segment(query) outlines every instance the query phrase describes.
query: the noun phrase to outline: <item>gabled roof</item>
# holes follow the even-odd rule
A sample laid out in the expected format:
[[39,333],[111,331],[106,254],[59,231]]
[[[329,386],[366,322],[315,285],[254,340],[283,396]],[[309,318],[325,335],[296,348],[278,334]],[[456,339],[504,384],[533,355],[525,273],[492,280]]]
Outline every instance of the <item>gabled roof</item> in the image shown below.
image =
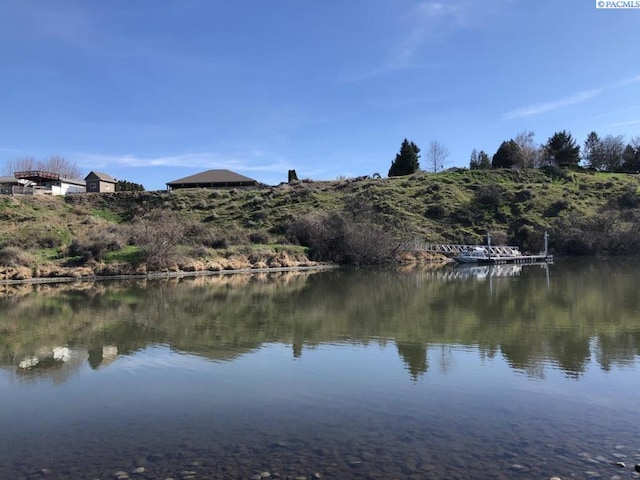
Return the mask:
[[186,177],[172,181],[167,183],[167,185],[184,184],[217,184],[226,183],[230,184],[237,183],[243,183],[252,182],[257,183],[257,181],[248,177],[236,173],[225,169],[218,170],[210,170]]
[[90,177],[94,177],[100,180],[101,181],[112,183],[117,183],[117,182],[114,178],[109,175],[105,173],[93,171],[91,171],[85,178],[84,180],[86,181],[90,179]]
[[0,178],[0,184],[15,184],[19,183],[17,178],[14,176],[3,176],[1,177]]

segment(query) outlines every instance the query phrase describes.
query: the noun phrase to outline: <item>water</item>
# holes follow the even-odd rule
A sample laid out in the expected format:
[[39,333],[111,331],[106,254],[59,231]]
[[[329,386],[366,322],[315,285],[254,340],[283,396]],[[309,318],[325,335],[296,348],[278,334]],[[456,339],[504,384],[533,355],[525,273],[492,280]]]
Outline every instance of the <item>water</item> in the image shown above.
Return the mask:
[[640,356],[640,270],[636,259],[563,261],[551,266],[452,267],[430,271],[343,271],[212,277],[163,281],[0,287],[0,478],[104,479],[128,476],[132,478],[247,478],[269,473],[272,478],[550,478],[633,478],[633,466],[640,461],[640,392],[637,373]]

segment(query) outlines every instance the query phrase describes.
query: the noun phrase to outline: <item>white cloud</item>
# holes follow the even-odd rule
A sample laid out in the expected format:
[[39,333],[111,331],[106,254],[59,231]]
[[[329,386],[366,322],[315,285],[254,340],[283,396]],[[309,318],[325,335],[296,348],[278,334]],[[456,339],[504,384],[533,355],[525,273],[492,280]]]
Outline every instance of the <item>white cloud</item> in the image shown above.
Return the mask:
[[550,102],[536,104],[521,108],[506,113],[502,116],[505,120],[536,115],[543,113],[552,111],[569,106],[581,103],[602,94],[603,89],[594,89],[581,92]]
[[183,167],[207,169],[230,169],[244,171],[269,172],[281,172],[292,167],[283,159],[274,155],[269,155],[262,151],[254,151],[246,154],[232,155],[226,155],[210,152],[189,153],[169,156],[157,156],[145,157],[133,155],[75,154],[69,156],[79,165],[94,168],[103,168],[116,165],[124,167]]
[[535,104],[525,107],[516,109],[508,112],[503,115],[503,120],[509,120],[517,118],[533,116],[585,102],[598,96],[607,91],[634,84],[640,82],[640,75],[627,78],[605,85],[601,87],[579,92],[554,101]]
[[618,122],[610,124],[609,123],[609,127],[619,127],[635,125],[640,124],[640,120],[631,120],[629,121]]
[[506,6],[513,0],[494,0],[492,5],[474,0],[426,0],[414,4],[396,17],[397,31],[405,32],[390,42],[391,48],[377,66],[357,72],[351,72],[340,76],[338,81],[350,83],[373,78],[387,73],[401,70],[430,69],[443,67],[443,65],[427,63],[420,59],[420,55],[426,46],[436,41],[442,41],[461,29],[475,28],[485,25],[488,20],[493,20],[506,11]]

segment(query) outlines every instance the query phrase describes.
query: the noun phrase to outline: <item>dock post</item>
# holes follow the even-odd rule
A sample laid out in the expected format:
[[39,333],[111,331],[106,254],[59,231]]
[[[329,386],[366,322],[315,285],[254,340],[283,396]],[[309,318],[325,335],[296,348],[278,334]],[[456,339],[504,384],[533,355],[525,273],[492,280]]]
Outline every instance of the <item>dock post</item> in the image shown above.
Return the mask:
[[491,235],[489,231],[488,230],[487,235],[488,255],[489,259],[491,258]]
[[548,256],[548,239],[549,237],[547,231],[545,231],[544,236],[544,252],[545,260]]

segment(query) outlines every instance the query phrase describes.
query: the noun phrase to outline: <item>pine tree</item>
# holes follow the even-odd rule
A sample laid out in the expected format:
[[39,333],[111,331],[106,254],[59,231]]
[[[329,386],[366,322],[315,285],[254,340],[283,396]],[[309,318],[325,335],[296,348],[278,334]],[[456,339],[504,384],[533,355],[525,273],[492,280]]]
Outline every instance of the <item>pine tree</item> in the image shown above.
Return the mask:
[[418,146],[412,142],[410,142],[405,138],[401,146],[400,152],[396,155],[395,159],[392,163],[388,175],[390,177],[408,175],[415,173],[419,168],[419,154],[420,150]]

